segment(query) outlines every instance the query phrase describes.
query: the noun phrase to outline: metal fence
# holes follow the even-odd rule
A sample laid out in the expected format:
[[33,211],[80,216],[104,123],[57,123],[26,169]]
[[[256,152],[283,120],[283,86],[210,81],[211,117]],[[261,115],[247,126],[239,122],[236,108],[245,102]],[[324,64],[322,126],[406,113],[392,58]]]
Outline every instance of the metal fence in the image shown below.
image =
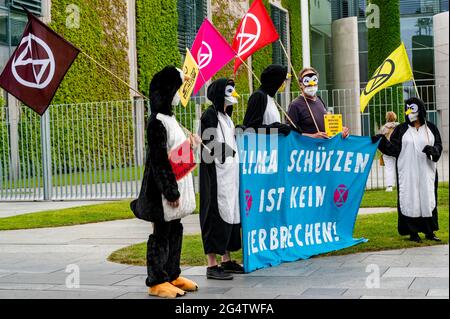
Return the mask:
[[[141,100],[51,106],[42,118],[26,107],[21,107],[17,118],[12,120],[7,108],[0,107],[0,201],[69,200],[101,200],[135,198],[138,194],[144,167],[145,147],[145,123],[148,113],[145,103]],[[361,114],[356,106],[359,93],[346,90],[320,91],[320,95],[331,112],[343,115],[345,125],[350,126],[354,135],[370,135],[378,132],[379,126],[384,123],[385,111],[394,111],[403,119],[403,100],[416,94],[414,88],[386,89],[383,94],[373,100],[368,109],[373,112]],[[194,97],[186,108],[180,107],[176,109],[176,116],[182,125],[193,132],[197,132],[199,120],[208,103],[205,97]],[[435,86],[420,87],[419,92],[427,104],[430,119],[440,127],[439,118],[437,114]],[[367,184],[368,188],[384,188],[384,168],[375,160]],[[234,107],[233,119],[236,124],[242,124],[249,96],[246,94],[241,96],[239,104]],[[446,152],[439,163],[440,181],[448,181],[448,154]],[[280,94],[277,98],[283,108],[287,109],[290,102],[299,96],[298,91],[287,94]]]

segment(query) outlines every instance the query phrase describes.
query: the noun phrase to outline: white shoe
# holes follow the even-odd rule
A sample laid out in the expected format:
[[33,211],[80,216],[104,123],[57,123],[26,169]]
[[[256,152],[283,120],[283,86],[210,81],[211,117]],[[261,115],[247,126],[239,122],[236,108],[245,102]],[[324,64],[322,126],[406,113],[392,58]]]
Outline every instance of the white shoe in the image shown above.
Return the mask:
[[388,186],[386,189],[386,192],[393,192],[393,187],[392,186]]

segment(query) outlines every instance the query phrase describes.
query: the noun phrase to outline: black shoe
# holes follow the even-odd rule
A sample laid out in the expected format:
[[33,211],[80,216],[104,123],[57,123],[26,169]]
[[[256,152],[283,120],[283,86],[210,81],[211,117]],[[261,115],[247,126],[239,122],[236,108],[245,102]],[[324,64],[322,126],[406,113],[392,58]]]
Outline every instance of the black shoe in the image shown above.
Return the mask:
[[233,278],[233,276],[231,274],[227,273],[225,273],[223,269],[221,267],[217,266],[212,266],[214,267],[208,267],[207,270],[207,279],[224,280],[232,280]]
[[439,242],[441,242],[441,239],[437,237],[434,233],[430,233],[432,234],[428,234],[424,237],[428,240]]
[[413,241],[418,243],[422,243],[422,241],[419,235],[417,233],[415,234],[411,234],[410,237],[410,241]]
[[226,273],[230,273],[241,274],[245,273],[244,268],[239,264],[235,261],[226,261],[228,262],[223,262],[222,261],[221,266]]

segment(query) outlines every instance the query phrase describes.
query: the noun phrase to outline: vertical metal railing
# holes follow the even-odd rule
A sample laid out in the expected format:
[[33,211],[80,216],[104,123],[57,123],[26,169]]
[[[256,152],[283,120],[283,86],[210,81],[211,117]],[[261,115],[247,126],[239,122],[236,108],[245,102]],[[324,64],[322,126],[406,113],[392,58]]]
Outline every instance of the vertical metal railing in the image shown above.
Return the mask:
[[[0,107],[0,201],[61,200],[103,200],[133,198],[138,195],[145,163],[146,136],[145,127],[149,112],[148,103],[141,100],[122,101],[60,105],[51,106],[42,118],[27,107],[21,107],[17,125],[17,133],[12,132],[7,107]],[[395,111],[399,116],[399,120],[403,122],[403,100],[416,94],[413,86],[396,89],[386,89],[381,97],[373,100],[364,114],[358,113],[354,104],[355,93],[350,90],[319,91],[319,93],[331,113],[343,114],[345,125],[356,128],[352,133],[356,135],[369,135],[377,133],[384,120],[386,111]],[[175,115],[180,123],[192,132],[197,132],[201,115],[209,104],[206,97],[193,97],[186,108],[180,107],[175,108]],[[418,91],[427,106],[429,119],[441,128],[436,103],[436,86],[421,86]],[[367,184],[367,188],[384,188],[384,167],[379,166],[378,157],[373,165]],[[250,95],[242,94],[238,105],[234,106],[233,119],[236,125],[242,124]],[[449,181],[448,153],[444,153],[438,165],[439,179],[443,181]],[[299,96],[299,92],[291,92],[287,95],[278,97],[283,108],[288,110],[288,104]],[[11,148],[11,134],[17,134],[18,146]],[[10,160],[14,154],[20,161],[16,169]],[[360,128],[354,123],[360,120]],[[197,185],[197,170],[194,174]]]

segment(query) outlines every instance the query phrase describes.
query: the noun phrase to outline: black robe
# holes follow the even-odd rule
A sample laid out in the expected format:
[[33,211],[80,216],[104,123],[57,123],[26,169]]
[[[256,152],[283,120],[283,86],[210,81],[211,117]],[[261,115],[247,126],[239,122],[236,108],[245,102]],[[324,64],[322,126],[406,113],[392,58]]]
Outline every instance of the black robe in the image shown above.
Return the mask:
[[217,178],[216,165],[214,159],[218,159],[223,164],[227,157],[234,156],[236,152],[230,145],[216,141],[214,136],[209,136],[204,133],[208,129],[217,129],[219,124],[218,113],[223,111],[225,88],[227,83],[227,79],[221,79],[212,83],[208,90],[208,97],[214,104],[209,107],[202,115],[201,120],[201,136],[204,144],[212,151],[211,153],[202,146],[202,160],[200,164],[200,224],[202,232],[202,237],[205,254],[214,254],[223,255],[227,252],[234,251],[238,251],[241,247],[240,224],[230,224],[224,221],[220,215],[217,193],[219,180]]
[[142,185],[138,199],[131,202],[131,209],[137,218],[151,222],[164,222],[164,214],[161,194],[170,202],[176,201],[180,196],[177,182],[168,158],[167,139],[167,132],[161,121],[155,116],[159,113],[172,116],[172,100],[182,83],[179,73],[174,67],[167,67],[162,71],[155,75],[150,85],[151,99],[151,114],[148,121],[146,130],[147,138],[147,147],[146,160]]
[[253,93],[250,97],[244,119],[243,125],[245,129],[251,128],[259,132],[263,132],[270,135],[270,129],[278,129],[279,133],[286,135],[290,133],[291,127],[288,125],[276,122],[269,124],[263,124],[264,116],[267,108],[268,100],[268,96],[273,98],[287,77],[287,68],[279,65],[272,65],[265,69],[261,77],[261,87]]
[[[426,234],[430,234],[439,229],[437,205],[438,205],[437,193],[438,183],[438,174],[436,171],[435,184],[434,182],[436,206],[432,212],[432,217],[422,217],[414,218],[403,215],[400,206],[400,196],[398,166],[398,159],[402,150],[402,139],[404,135],[408,130],[411,123],[405,122],[396,127],[390,138],[390,141],[383,137],[380,143],[379,148],[381,152],[389,156],[393,156],[397,159],[396,164],[398,195],[398,231],[401,236],[415,234],[421,232]],[[436,150],[436,154],[433,158],[433,161],[438,162],[442,152],[442,142],[440,134],[436,126],[432,122],[427,122],[427,125],[433,134],[435,139],[434,146]]]

